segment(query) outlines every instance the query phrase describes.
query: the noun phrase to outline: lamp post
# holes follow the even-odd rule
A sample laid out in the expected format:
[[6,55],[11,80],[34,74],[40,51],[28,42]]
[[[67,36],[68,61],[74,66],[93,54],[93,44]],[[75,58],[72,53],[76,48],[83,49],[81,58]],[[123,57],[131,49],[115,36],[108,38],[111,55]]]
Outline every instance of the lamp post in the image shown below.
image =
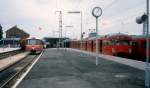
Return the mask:
[[[74,26],[68,25],[63,27],[69,28],[72,28]],[[65,48],[65,52],[66,50],[66,39],[65,42],[65,46],[64,44]],[[66,36],[66,31],[65,33],[65,38]]]
[[[81,32],[80,37],[81,35],[81,40],[80,44],[81,46],[80,47],[82,51],[82,38],[83,40],[82,36],[83,36],[82,30],[82,11],[70,11],[67,13],[72,14],[80,14],[81,16],[80,23],[81,21],[80,26],[81,24],[81,30],[80,30]],[[82,56],[82,53],[81,54]]]
[[96,18],[96,62],[95,62],[97,66],[98,64],[98,57],[99,51],[98,38],[98,19],[102,14],[102,9],[99,7],[94,7],[92,11],[92,15]]
[[150,73],[149,58],[149,0],[146,0],[146,14],[144,14],[141,16],[136,18],[136,22],[139,24],[142,24],[143,22],[143,35],[147,36],[146,37],[146,55],[145,70],[145,88],[150,88]]
[[146,11],[147,17],[146,22],[147,26],[146,24],[147,28],[146,26],[147,29],[146,33],[147,31],[146,36],[146,65],[145,72],[146,70],[145,75],[145,80],[146,78],[145,83],[145,87],[149,88],[150,86],[150,74],[149,61],[149,37],[148,39],[149,35],[149,0],[146,0]]

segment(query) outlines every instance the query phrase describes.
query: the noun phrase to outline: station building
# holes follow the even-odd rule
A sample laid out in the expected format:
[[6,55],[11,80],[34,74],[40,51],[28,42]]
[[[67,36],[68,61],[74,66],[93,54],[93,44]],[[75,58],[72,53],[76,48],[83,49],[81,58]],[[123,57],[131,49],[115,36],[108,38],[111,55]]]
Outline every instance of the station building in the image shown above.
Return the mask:
[[13,26],[13,27],[7,30],[6,33],[6,38],[4,38],[0,41],[0,45],[8,45],[15,46],[19,46],[19,42],[21,39],[25,39],[29,37],[30,35],[26,32],[16,26]]
[[11,28],[6,31],[6,38],[20,38],[21,39],[28,38],[30,35],[21,29],[16,26],[15,26]]

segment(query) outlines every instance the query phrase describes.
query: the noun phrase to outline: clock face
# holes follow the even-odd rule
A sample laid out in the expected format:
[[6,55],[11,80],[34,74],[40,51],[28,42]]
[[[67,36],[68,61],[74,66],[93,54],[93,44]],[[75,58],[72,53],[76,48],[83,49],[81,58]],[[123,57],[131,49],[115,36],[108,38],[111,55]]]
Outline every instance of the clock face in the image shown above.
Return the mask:
[[93,8],[92,12],[93,16],[97,17],[101,16],[102,12],[102,9],[100,7],[96,7],[94,8]]

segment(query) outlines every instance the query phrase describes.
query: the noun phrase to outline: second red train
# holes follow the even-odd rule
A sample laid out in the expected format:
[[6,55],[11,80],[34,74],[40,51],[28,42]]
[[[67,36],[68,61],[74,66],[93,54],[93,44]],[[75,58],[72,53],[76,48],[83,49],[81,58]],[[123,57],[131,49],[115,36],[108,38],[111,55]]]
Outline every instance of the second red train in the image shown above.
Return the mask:
[[[138,60],[143,60],[143,62],[146,55],[146,37],[144,36],[134,36],[118,33],[119,34],[106,35],[98,38],[99,52],[99,53],[111,55],[118,56],[129,57],[133,58],[132,57],[138,58]],[[87,38],[82,40],[82,42],[79,40],[73,40],[69,41],[70,45],[67,47],[71,48],[74,48],[83,50],[93,52],[97,51],[96,50],[96,41],[95,43],[96,38],[94,37],[90,38]],[[150,36],[149,38],[149,43],[150,41]],[[149,48],[150,50],[150,45]],[[150,52],[149,55],[150,57]]]

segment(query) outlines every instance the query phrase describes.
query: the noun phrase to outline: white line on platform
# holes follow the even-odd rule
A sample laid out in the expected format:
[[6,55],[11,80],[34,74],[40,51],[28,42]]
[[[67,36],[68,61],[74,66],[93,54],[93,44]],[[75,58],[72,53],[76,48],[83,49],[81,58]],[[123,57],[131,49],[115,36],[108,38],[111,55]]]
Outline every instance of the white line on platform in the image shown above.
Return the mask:
[[12,88],[16,88],[25,77],[29,72],[32,68],[42,55],[43,54],[43,50],[42,52],[39,56],[32,64],[27,70],[20,78],[21,79],[18,79],[16,83],[12,86]]

